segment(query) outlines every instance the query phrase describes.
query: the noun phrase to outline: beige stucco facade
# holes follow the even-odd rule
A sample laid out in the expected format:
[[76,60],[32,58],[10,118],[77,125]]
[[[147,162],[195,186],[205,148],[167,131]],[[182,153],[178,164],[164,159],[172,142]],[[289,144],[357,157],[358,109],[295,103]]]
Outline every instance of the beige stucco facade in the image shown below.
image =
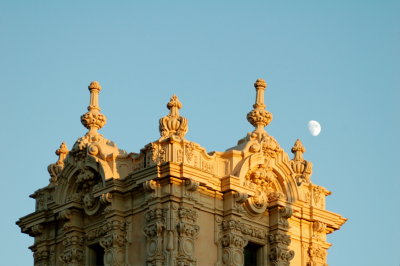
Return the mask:
[[144,146],[139,153],[128,153],[119,149],[115,143],[107,139],[97,131],[106,124],[106,118],[100,111],[98,99],[101,88],[98,82],[90,83],[90,103],[87,113],[81,116],[81,122],[88,130],[87,134],[77,140],[70,150],[64,142],[56,152],[59,159],[48,167],[51,178],[49,185],[36,191],[32,196],[36,201],[36,211],[23,217],[17,222],[23,233],[27,233],[35,239],[32,247],[35,265],[177,265],[181,266],[198,265],[295,265],[308,266],[327,265],[327,250],[332,245],[327,242],[326,235],[340,228],[346,219],[325,209],[325,197],[331,194],[328,190],[311,182],[312,163],[303,159],[304,148],[300,140],[296,141],[292,149],[292,159],[264,129],[272,121],[272,114],[266,110],[264,102],[265,81],[259,78],[254,85],[256,89],[256,101],[246,118],[256,128],[232,148],[222,152],[208,152],[198,144],[185,139],[185,135],[188,130],[188,120],[180,115],[181,103],[174,94],[168,103],[169,114],[159,120],[160,138]]

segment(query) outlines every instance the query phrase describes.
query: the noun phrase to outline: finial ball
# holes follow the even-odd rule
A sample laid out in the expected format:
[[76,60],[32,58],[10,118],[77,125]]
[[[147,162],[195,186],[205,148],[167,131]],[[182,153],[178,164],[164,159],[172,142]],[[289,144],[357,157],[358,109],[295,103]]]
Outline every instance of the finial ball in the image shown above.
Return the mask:
[[266,84],[265,80],[260,78],[259,80],[258,78],[254,84],[254,86],[256,89],[260,88],[265,89],[267,86],[267,82]]
[[100,91],[102,89],[99,83],[100,82],[94,81],[92,82],[91,82],[89,86],[88,85],[89,90],[96,90]]

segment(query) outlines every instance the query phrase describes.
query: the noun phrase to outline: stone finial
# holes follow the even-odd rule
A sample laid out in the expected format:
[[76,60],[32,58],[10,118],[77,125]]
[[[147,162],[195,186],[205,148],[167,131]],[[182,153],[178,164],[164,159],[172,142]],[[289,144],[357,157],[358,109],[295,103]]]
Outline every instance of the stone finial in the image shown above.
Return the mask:
[[59,156],[58,161],[55,163],[58,165],[64,165],[64,161],[69,151],[65,143],[66,142],[62,142],[59,148],[60,149],[57,149],[55,153]]
[[173,95],[167,105],[167,107],[171,112],[166,116],[162,117],[159,121],[160,140],[165,139],[172,136],[176,136],[183,139],[188,130],[188,123],[187,119],[179,115],[179,111],[182,107],[182,103],[181,103],[176,95]]
[[266,110],[265,109],[266,105],[264,103],[264,92],[267,86],[266,82],[262,79],[257,79],[257,80],[254,84],[254,86],[256,90],[256,98],[255,103],[253,106],[253,110],[247,114],[247,119],[255,128],[254,133],[261,133],[262,135],[266,133],[264,127],[268,125],[272,120],[272,114]]
[[51,177],[49,181],[53,184],[57,182],[59,174],[60,174],[64,167],[64,161],[69,151],[65,143],[66,142],[62,142],[59,148],[55,152],[59,157],[56,163],[50,164],[48,167],[48,171]]
[[294,145],[291,150],[294,155],[294,157],[291,161],[291,166],[293,170],[296,175],[297,184],[299,185],[303,183],[310,183],[310,177],[312,173],[312,163],[303,159],[303,154],[306,150],[299,138],[297,139]]
[[299,140],[301,139],[297,139],[294,145],[291,150],[294,155],[293,161],[302,161],[304,160],[302,154],[307,151],[306,150],[301,141]]
[[99,106],[98,95],[101,89],[101,88],[100,84],[96,81],[92,81],[88,87],[88,88],[90,92],[90,103],[88,107],[88,112],[81,116],[81,123],[90,131],[86,134],[92,135],[96,135],[97,134],[97,130],[103,127],[106,123],[106,116],[105,116],[99,111],[101,110]]

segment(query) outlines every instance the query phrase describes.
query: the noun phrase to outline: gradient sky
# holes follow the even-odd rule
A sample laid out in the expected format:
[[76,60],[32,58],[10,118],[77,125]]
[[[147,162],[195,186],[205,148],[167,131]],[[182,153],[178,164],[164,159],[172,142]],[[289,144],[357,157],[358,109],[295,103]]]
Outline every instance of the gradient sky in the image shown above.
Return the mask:
[[[100,105],[109,122],[100,132],[129,152],[137,152],[146,144],[158,138],[158,119],[167,113],[166,104],[173,93],[177,94],[183,104],[181,114],[189,119],[188,139],[199,143],[209,151],[222,151],[234,145],[253,128],[245,119],[255,99],[254,80],[264,78],[269,84],[265,94],[265,102],[274,119],[267,129],[288,153],[296,138],[301,138],[307,150],[304,157],[314,163],[312,181],[333,191],[327,202],[327,210],[339,213],[349,219],[342,229],[329,236],[332,247],[329,251],[328,262],[334,266],[400,265],[399,205],[400,201],[399,151],[400,75],[400,1],[118,1],[4,1],[0,2],[0,107],[2,151],[0,155],[2,214],[0,220],[1,265],[33,265],[32,255],[28,248],[34,240],[21,232],[14,222],[20,217],[34,211],[34,200],[29,197],[35,190],[48,184],[47,165],[56,161],[55,151],[64,140],[70,149],[76,139],[87,131],[80,123],[80,115],[84,113],[89,102],[88,84],[95,79],[101,83]],[[307,131],[308,120],[318,120],[323,127],[319,137],[312,137]]]

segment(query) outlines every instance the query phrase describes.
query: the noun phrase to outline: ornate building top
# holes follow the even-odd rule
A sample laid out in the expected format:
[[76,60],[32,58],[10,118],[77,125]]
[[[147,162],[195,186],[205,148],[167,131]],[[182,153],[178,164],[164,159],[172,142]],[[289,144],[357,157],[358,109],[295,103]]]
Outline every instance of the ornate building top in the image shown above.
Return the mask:
[[[208,152],[198,144],[185,138],[188,128],[188,120],[179,114],[182,104],[174,94],[167,105],[170,113],[159,120],[160,138],[144,146],[139,153],[127,153],[98,132],[106,123],[106,118],[100,111],[98,98],[101,87],[97,81],[89,84],[90,100],[87,112],[81,116],[81,122],[89,131],[82,137],[78,138],[70,152],[64,141],[57,150],[58,160],[48,166],[50,177],[49,185],[36,191],[32,196],[36,201],[35,212],[23,217],[17,222],[23,232],[35,237],[35,243],[31,248],[34,253],[35,265],[97,265],[167,265],[243,265],[246,254],[256,247],[267,247],[260,250],[263,260],[256,265],[324,265],[326,261],[326,251],[330,245],[326,240],[326,235],[340,228],[346,219],[339,215],[326,210],[325,197],[331,194],[328,190],[311,182],[312,163],[303,158],[305,148],[298,139],[291,150],[294,155],[292,160],[277,141],[264,130],[272,120],[272,114],[265,109],[264,94],[267,84],[262,78],[255,81],[256,99],[252,110],[246,116],[255,129],[239,141],[238,145],[223,152]],[[195,258],[197,248],[206,250],[215,249],[209,256]]]

